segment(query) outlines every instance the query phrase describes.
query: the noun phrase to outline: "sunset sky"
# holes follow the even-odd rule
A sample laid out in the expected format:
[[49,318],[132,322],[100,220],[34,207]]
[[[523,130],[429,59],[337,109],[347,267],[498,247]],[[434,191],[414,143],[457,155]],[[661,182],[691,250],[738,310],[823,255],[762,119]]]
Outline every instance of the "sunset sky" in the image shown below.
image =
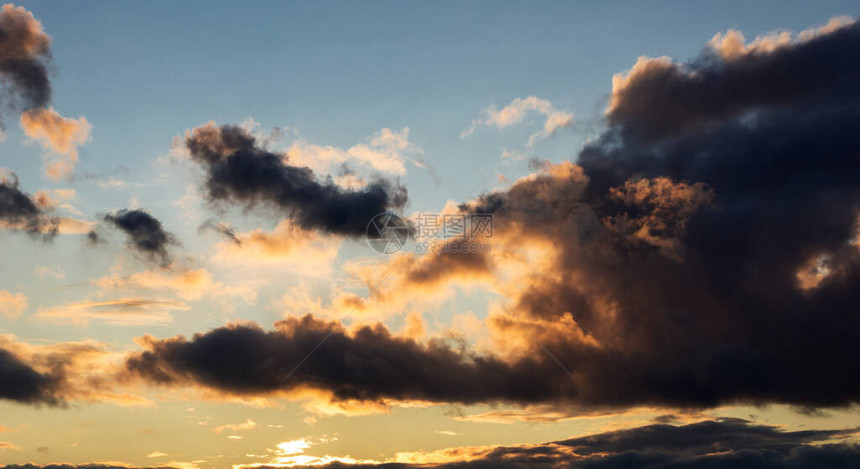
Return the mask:
[[[860,22],[860,2],[840,2],[273,2],[36,2],[3,6],[0,17],[0,468],[20,465],[203,469],[304,466],[376,468],[860,467]],[[404,221],[410,240],[385,254],[368,242],[369,224],[379,215]],[[442,230],[464,219],[463,238]],[[491,220],[491,230],[476,230],[478,219]]]

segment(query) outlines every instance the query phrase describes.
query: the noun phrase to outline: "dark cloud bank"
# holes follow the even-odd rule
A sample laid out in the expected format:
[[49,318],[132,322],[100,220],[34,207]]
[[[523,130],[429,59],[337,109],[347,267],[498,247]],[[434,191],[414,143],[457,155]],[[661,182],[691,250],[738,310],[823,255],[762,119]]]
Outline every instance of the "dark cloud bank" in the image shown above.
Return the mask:
[[[173,385],[196,383],[237,394],[258,394],[309,386],[330,390],[340,399],[377,400],[383,398],[462,402],[476,402],[489,399],[542,400],[546,391],[537,386],[546,370],[530,362],[519,364],[515,369],[493,357],[470,356],[435,342],[426,347],[411,340],[394,336],[382,326],[363,328],[351,336],[338,323],[321,321],[307,316],[301,319],[292,318],[277,323],[275,331],[265,331],[253,324],[224,327],[196,336],[190,341],[181,337],[150,342],[152,349],[130,358],[126,366],[133,373],[155,383]],[[325,338],[325,342],[300,368],[295,365]]]
[[[381,326],[349,335],[337,326],[309,318],[286,320],[270,333],[250,326],[223,327],[191,338],[152,339],[151,349],[128,360],[130,371],[156,384],[198,384],[235,394],[265,393],[303,385],[330,390],[340,399],[418,399],[442,402],[567,402],[588,406],[664,405],[682,407],[708,407],[731,403],[783,403],[806,407],[852,405],[860,399],[860,250],[855,246],[860,203],[860,25],[853,24],[808,40],[724,59],[711,49],[689,64],[666,63],[633,69],[625,86],[614,90],[606,134],[581,151],[579,176],[564,178],[550,171],[464,205],[463,210],[494,214],[499,235],[552,239],[559,253],[551,274],[511,299],[513,311],[525,318],[556,321],[569,312],[584,333],[596,339],[599,345],[561,334],[540,339],[545,350],[512,362],[468,352],[437,341],[424,346],[392,335]],[[314,182],[308,170],[286,166],[281,158],[257,148],[249,136],[235,127],[210,128],[186,141],[194,159],[207,168],[209,194],[212,199],[272,204],[294,214],[304,225],[336,232],[359,232],[364,221],[350,214],[370,214],[391,204],[384,186],[355,194]],[[293,373],[294,367],[325,337],[329,338]]]
[[391,209],[401,209],[407,201],[406,189],[401,186],[379,178],[360,190],[348,190],[334,184],[330,178],[321,182],[310,168],[289,165],[288,157],[270,152],[260,146],[253,136],[238,126],[226,125],[218,127],[211,124],[196,128],[186,137],[185,144],[193,160],[202,166],[206,172],[205,189],[208,198],[213,201],[239,204],[247,208],[256,207],[275,209],[280,215],[289,217],[303,228],[350,236],[363,236],[370,220],[376,215]]

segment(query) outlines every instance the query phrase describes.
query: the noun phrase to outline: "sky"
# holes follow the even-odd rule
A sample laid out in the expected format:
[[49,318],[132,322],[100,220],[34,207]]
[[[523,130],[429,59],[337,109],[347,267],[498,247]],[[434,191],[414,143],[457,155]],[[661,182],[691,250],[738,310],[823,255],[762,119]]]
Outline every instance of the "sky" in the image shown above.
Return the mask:
[[0,19],[0,466],[231,468],[303,466],[411,467],[860,467],[860,314],[860,153],[860,31],[858,2],[78,2],[31,2],[2,6]]

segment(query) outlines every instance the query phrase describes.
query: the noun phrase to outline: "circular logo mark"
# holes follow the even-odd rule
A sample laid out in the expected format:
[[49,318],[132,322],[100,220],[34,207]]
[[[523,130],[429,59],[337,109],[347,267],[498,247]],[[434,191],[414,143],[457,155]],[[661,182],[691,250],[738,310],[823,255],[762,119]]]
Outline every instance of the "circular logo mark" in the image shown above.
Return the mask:
[[409,228],[405,221],[398,215],[388,212],[377,214],[369,223],[366,230],[366,238],[370,247],[377,252],[384,254],[391,254],[400,251],[407,241],[409,234]]

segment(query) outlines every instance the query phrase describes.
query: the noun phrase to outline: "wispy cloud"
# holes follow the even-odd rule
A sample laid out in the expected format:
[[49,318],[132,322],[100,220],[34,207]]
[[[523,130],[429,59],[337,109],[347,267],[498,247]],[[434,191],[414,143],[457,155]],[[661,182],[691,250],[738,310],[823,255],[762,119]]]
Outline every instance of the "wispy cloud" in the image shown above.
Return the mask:
[[572,113],[561,111],[555,108],[549,100],[539,98],[535,96],[529,96],[524,98],[516,98],[509,104],[501,109],[490,107],[484,111],[485,117],[473,121],[470,127],[462,132],[459,138],[464,139],[473,134],[480,126],[494,127],[500,129],[515,125],[522,124],[529,114],[540,114],[544,119],[542,130],[532,134],[529,138],[527,145],[532,146],[540,140],[554,136],[559,130],[574,127],[574,117]]
[[138,298],[124,298],[113,300],[76,302],[55,307],[41,308],[33,317],[54,322],[84,325],[88,324],[92,321],[102,322],[113,325],[164,325],[173,321],[171,312],[189,310],[188,305],[182,301],[174,300],[158,300]]

